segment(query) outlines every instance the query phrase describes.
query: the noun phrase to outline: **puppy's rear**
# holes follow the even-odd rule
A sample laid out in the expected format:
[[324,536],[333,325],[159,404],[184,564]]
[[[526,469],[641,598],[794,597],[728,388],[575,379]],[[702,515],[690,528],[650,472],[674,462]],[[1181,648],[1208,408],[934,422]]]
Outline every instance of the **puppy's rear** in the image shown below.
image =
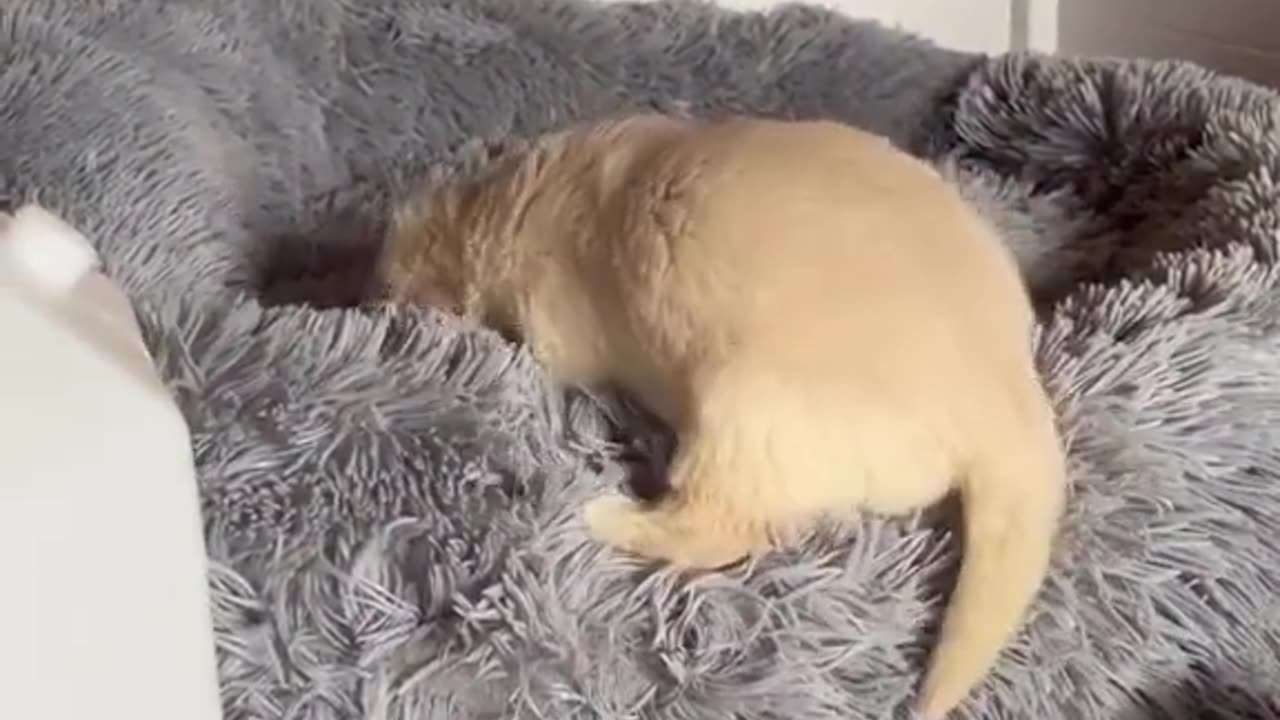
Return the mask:
[[965,556],[919,704],[926,717],[940,718],[982,678],[1023,618],[1046,573],[1065,488],[1063,456],[1052,407],[1040,384],[1030,347],[1034,316],[1016,264],[992,229],[933,169],[878,138],[834,123],[787,123],[740,119],[700,127],[675,138],[640,169],[624,226],[612,228],[622,265],[665,269],[610,278],[624,293],[620,315],[646,352],[616,361],[634,377],[661,375],[665,368],[680,368],[688,398],[650,391],[652,405],[685,407],[671,480],[677,496],[652,508],[607,498],[587,511],[598,535],[643,554],[690,565],[711,566],[760,549],[763,534],[798,528],[817,516],[859,507],[896,514],[929,505],[957,486],[964,502]]

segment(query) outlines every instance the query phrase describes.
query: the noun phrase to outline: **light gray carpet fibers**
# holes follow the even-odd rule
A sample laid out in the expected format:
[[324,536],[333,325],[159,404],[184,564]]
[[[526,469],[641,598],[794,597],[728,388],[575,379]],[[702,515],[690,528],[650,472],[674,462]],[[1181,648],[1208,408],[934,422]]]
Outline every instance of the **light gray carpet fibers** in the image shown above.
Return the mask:
[[427,312],[353,307],[385,194],[402,168],[453,168],[473,138],[501,139],[628,108],[836,118],[880,132],[946,166],[996,219],[1020,255],[1045,309],[1038,351],[1071,444],[1073,492],[1053,570],[1031,619],[962,716],[992,718],[1260,718],[1280,716],[1280,296],[1275,265],[1280,234],[1280,104],[1272,93],[1185,65],[970,56],[802,6],[742,16],[691,3],[589,7],[562,0],[275,0],[10,0],[0,11],[0,190],[15,202],[35,196],[91,235],[136,302],[152,349],[192,428],[208,530],[222,695],[229,720],[491,718],[890,718],[911,701],[957,554],[947,524],[936,518],[865,519],[739,570],[683,583],[589,544],[576,518],[578,504],[621,476],[604,422],[617,405],[551,389],[525,355]]

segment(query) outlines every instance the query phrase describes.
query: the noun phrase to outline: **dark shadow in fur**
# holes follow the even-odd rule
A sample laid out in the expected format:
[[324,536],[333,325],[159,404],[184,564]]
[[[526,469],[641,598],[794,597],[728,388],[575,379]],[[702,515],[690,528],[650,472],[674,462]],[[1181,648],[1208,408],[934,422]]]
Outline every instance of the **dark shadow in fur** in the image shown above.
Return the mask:
[[650,502],[658,500],[670,490],[669,467],[676,442],[674,432],[658,419],[631,400],[624,393],[615,390],[607,392],[612,410],[609,440],[616,446],[615,459],[627,469],[627,490],[637,498]]
[[938,548],[938,552],[945,552],[949,544],[954,561],[945,564],[940,572],[922,575],[921,585],[924,597],[936,599],[933,604],[935,611],[930,614],[930,619],[918,628],[922,640],[915,646],[924,650],[919,659],[922,682],[930,651],[938,642],[945,609],[949,607],[958,577],[962,561],[965,556],[964,538],[963,501],[959,492],[952,491],[941,501],[921,511],[921,522],[923,526],[933,529],[937,536],[941,537],[944,546]]
[[1280,678],[1273,678],[1267,686],[1243,686],[1216,669],[1197,663],[1180,679],[1171,678],[1160,686],[1139,691],[1132,707],[1118,714],[1114,720],[1275,720],[1280,717]]
[[378,300],[385,295],[377,270],[377,260],[388,222],[389,194],[373,182],[359,182],[317,198],[313,207],[310,226],[296,232],[268,239],[260,263],[256,290],[265,305],[305,304],[320,308],[356,307]]

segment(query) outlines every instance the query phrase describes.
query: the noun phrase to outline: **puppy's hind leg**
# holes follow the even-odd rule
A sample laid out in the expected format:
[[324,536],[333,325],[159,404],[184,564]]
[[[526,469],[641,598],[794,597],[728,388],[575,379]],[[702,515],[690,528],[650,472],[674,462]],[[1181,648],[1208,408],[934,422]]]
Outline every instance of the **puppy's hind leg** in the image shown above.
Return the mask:
[[589,501],[583,511],[590,534],[597,540],[648,559],[664,561],[685,569],[717,569],[769,548],[771,524],[766,514],[768,508],[751,501],[751,489],[761,467],[747,468],[750,459],[718,432],[712,436],[702,433],[683,436],[671,466],[671,491],[654,503],[644,503],[616,493]]

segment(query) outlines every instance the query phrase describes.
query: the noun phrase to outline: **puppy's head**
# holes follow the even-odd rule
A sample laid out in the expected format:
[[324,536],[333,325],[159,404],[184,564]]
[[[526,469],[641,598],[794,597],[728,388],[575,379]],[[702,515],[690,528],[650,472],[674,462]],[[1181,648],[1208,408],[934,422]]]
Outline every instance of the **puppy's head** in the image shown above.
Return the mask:
[[460,316],[468,315],[474,303],[475,284],[467,255],[468,233],[472,231],[466,221],[469,194],[473,191],[464,185],[425,193],[401,205],[394,211],[382,253],[380,272],[389,300],[440,309]]

